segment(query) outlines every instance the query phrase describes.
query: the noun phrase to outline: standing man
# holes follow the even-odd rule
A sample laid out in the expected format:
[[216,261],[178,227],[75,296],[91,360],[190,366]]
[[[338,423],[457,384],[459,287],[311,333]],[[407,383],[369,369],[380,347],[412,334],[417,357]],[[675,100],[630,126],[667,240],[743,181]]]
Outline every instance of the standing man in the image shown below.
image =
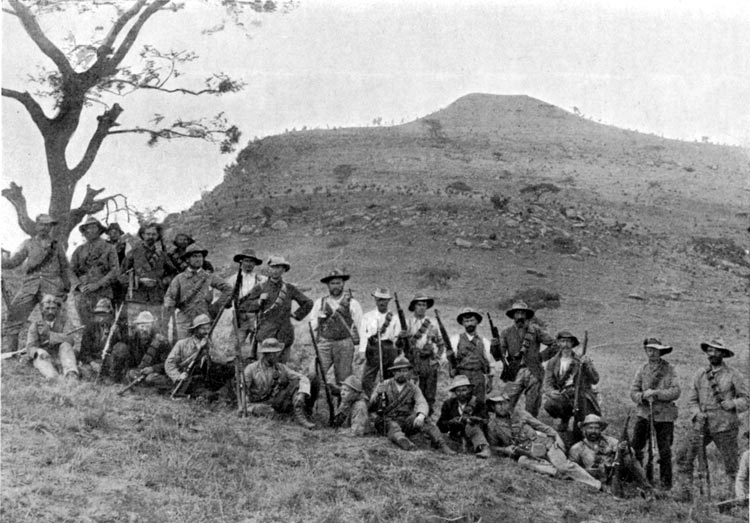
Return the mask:
[[[505,314],[515,323],[501,332],[498,349],[509,363],[511,370],[510,377],[516,384],[516,394],[525,393],[526,410],[536,418],[541,406],[541,395],[544,373],[542,362],[547,360],[556,354],[557,349],[551,336],[530,321],[536,312],[523,302],[516,302]],[[547,346],[544,350],[540,352],[540,343]]]
[[[194,244],[195,240],[191,236],[186,233],[180,232],[175,237],[173,241],[173,245],[167,253],[173,265],[177,268],[178,272],[181,272],[188,268],[188,263],[184,256],[186,251],[189,246]],[[214,272],[212,264],[204,259],[202,263],[203,270],[210,272]]]
[[158,245],[162,235],[162,225],[155,223],[149,223],[141,226],[137,234],[143,240],[127,254],[121,266],[120,283],[124,286],[127,305],[128,325],[133,324],[134,319],[144,311],[150,312],[157,321],[157,329],[163,330],[163,326],[169,321],[169,317],[161,318],[164,296],[172,277],[176,274],[176,269],[171,263],[167,255]]
[[126,350],[120,350],[113,352],[113,366],[118,373],[123,369],[127,369],[127,377],[129,382],[142,378],[142,384],[162,390],[168,390],[171,383],[164,370],[164,363],[171,350],[168,340],[156,329],[155,323],[156,319],[150,311],[141,311],[134,322],[134,332],[130,337]]
[[75,249],[71,259],[71,268],[75,278],[74,293],[77,312],[82,325],[89,325],[93,319],[93,309],[100,300],[105,298],[111,301],[113,297],[112,283],[116,280],[119,274],[119,262],[115,248],[100,237],[107,229],[91,215],[78,227],[86,242]]
[[490,457],[489,445],[484,434],[484,428],[487,424],[488,418],[485,402],[480,402],[473,392],[473,387],[466,376],[458,375],[453,380],[448,390],[454,394],[442,404],[437,425],[441,432],[448,433],[451,439],[461,446],[463,442],[467,442],[470,449],[474,451],[477,458],[486,459]]
[[479,402],[484,402],[488,388],[487,381],[493,379],[491,374],[496,363],[491,353],[490,342],[487,338],[478,335],[477,328],[482,319],[481,314],[470,308],[465,308],[457,315],[457,322],[465,328],[463,334],[451,336],[451,345],[454,351],[454,356],[449,357],[449,361],[455,359],[455,364],[452,364],[451,375],[465,375],[474,387],[474,392]]
[[383,381],[393,376],[391,368],[399,353],[397,345],[399,338],[407,335],[406,331],[401,331],[397,320],[392,312],[388,311],[389,302],[393,298],[386,288],[378,288],[371,294],[375,301],[376,308],[364,314],[362,320],[362,332],[357,360],[358,365],[364,363],[362,378],[362,384],[365,394],[371,397],[381,365],[380,360],[382,354]]
[[[255,272],[255,268],[262,264],[262,260],[257,257],[255,251],[251,249],[246,249],[233,257],[233,262],[240,264],[240,274],[241,284],[236,297],[239,303],[246,297],[255,286],[264,282],[268,279],[259,273]],[[256,329],[255,319],[255,315],[247,312],[238,311],[238,328],[240,335],[241,341],[245,341]],[[225,281],[234,288],[236,282],[237,274],[236,272],[230,275]],[[257,344],[253,343],[253,352],[250,357],[257,360],[257,355],[255,351]],[[233,304],[227,304],[228,309]]]
[[24,241],[15,253],[9,256],[3,251],[2,260],[2,269],[13,269],[25,262],[21,287],[8,306],[7,315],[3,330],[2,350],[6,352],[16,351],[18,347],[18,337],[23,326],[36,305],[41,302],[44,295],[51,294],[63,302],[70,290],[69,265],[64,250],[57,240],[51,238],[51,234],[54,227],[58,222],[46,214],[39,214],[36,219],[36,235]]
[[[112,245],[117,255],[118,261],[118,266],[121,268],[126,256],[126,243],[123,239],[124,232],[117,222],[109,223],[106,230],[108,238],[108,243]],[[115,308],[124,302],[127,288],[127,284],[123,284],[119,279],[115,279],[112,283],[113,301],[113,305]]]
[[414,365],[420,388],[430,408],[430,413],[433,412],[436,399],[439,361],[444,352],[444,344],[437,325],[432,323],[430,319],[426,317],[426,311],[434,305],[434,299],[418,293],[409,303],[408,310],[414,314],[407,319],[407,331],[413,356],[412,364]]
[[322,368],[324,375],[333,365],[336,385],[341,385],[345,379],[352,374],[352,367],[355,345],[359,345],[359,335],[363,315],[361,306],[357,300],[353,299],[350,292],[344,293],[345,282],[351,277],[342,270],[334,270],[319,281],[327,285],[329,294],[315,301],[312,310],[312,326],[318,337],[318,344]]
[[568,331],[562,331],[557,334],[557,343],[561,351],[547,363],[544,378],[544,408],[549,415],[561,420],[555,428],[559,432],[566,432],[569,427],[569,420],[573,415],[575,407],[575,389],[577,377],[581,372],[580,395],[582,418],[589,414],[602,415],[593,387],[599,382],[599,375],[592,362],[588,356],[579,357],[572,349],[580,344],[578,338]]
[[[258,323],[256,333],[258,343],[268,338],[273,338],[285,345],[280,357],[280,361],[285,364],[289,358],[290,348],[294,341],[294,328],[290,320],[302,321],[306,317],[313,307],[313,302],[295,286],[283,280],[283,273],[290,271],[290,264],[282,256],[271,256],[267,262],[269,275],[268,279],[255,287],[250,292],[239,304],[239,311],[250,313],[258,313]],[[292,302],[296,302],[298,307],[292,314]]]
[[679,464],[681,472],[686,476],[685,494],[689,494],[695,458],[699,454],[701,446],[705,447],[713,441],[722,456],[726,473],[725,484],[725,492],[731,497],[733,493],[733,482],[738,469],[738,445],[737,440],[739,424],[738,414],[748,409],[749,403],[748,391],[743,377],[738,371],[726,365],[723,360],[735,354],[724,345],[722,338],[716,338],[708,342],[701,343],[701,349],[706,353],[709,365],[696,373],[688,395],[688,404],[693,425],[693,433],[687,452],[680,456]]
[[636,422],[631,443],[638,461],[643,462],[644,449],[651,436],[650,425],[652,416],[656,437],[654,444],[658,446],[661,488],[668,491],[672,486],[672,455],[671,450],[674,431],[674,423],[678,415],[678,409],[675,403],[681,392],[673,366],[662,358],[673,350],[671,346],[663,345],[657,338],[647,338],[643,345],[648,361],[635,375],[630,390],[630,398],[636,405]]
[[[206,315],[213,319],[218,312],[218,307],[223,307],[232,293],[232,286],[213,273],[206,272],[203,268],[203,262],[208,251],[194,244],[188,247],[183,255],[183,259],[187,261],[188,267],[172,280],[165,294],[162,318],[170,318],[175,309],[179,309],[176,320],[175,332],[177,339],[183,339],[190,335],[189,330],[193,319],[200,315]],[[218,290],[221,294],[217,301],[213,302],[213,289]],[[162,333],[166,332],[166,323],[162,327]]]
[[66,330],[66,323],[60,314],[61,306],[60,300],[56,295],[48,294],[41,299],[41,319],[30,323],[27,334],[26,357],[33,362],[33,366],[47,379],[53,379],[59,376],[55,363],[55,352],[63,373],[67,381],[77,381],[79,376],[77,365],[77,353],[74,339]]

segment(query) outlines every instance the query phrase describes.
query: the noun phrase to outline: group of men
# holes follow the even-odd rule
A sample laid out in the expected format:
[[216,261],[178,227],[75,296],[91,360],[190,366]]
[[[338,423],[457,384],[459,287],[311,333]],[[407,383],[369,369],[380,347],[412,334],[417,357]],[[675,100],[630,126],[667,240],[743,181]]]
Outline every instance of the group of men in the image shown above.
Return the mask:
[[[381,433],[406,451],[415,446],[408,436],[420,433],[445,454],[468,451],[485,460],[494,453],[513,457],[521,465],[541,473],[576,480],[598,490],[608,483],[618,495],[622,481],[631,480],[645,496],[655,488],[653,448],[658,447],[659,485],[663,491],[673,489],[672,446],[680,391],[674,367],[663,358],[673,349],[652,337],[642,343],[647,362],[636,372],[630,391],[636,418],[632,438],[620,440],[606,434],[596,387],[600,377],[590,357],[575,352],[581,341],[567,329],[552,337],[534,320],[534,309],[519,301],[505,312],[513,324],[500,332],[490,321],[490,340],[477,331],[484,318],[477,310],[465,308],[455,317],[463,332],[449,337],[432,297],[419,293],[408,302],[405,314],[396,295],[381,287],[371,292],[375,308],[367,312],[345,287],[350,275],[337,268],[320,279],[328,292],[314,301],[283,277],[292,265],[280,255],[269,257],[263,276],[255,270],[263,262],[250,248],[233,256],[238,270],[225,280],[217,276],[206,259],[208,252],[186,234],[178,234],[169,250],[164,247],[161,224],[147,223],[138,230],[139,241],[126,250],[118,224],[107,227],[91,216],[79,227],[86,241],[73,252],[70,262],[52,233],[56,221],[46,214],[36,219],[37,235],[25,241],[13,255],[3,254],[2,268],[22,267],[22,285],[9,307],[3,334],[3,351],[18,351],[18,337],[35,305],[40,305],[41,319],[29,324],[24,357],[46,378],[103,379],[205,400],[245,403],[252,414],[289,413],[302,426],[313,429],[312,410],[322,386],[338,403],[331,418],[336,426],[349,426],[352,434]],[[734,354],[718,339],[701,344],[709,365],[697,373],[687,396],[693,427],[678,461],[684,479],[679,492],[690,494],[695,460],[705,456],[705,446],[713,440],[722,455],[728,479],[738,477],[738,414],[749,408],[748,390],[741,375],[723,361]],[[307,374],[288,365],[296,334],[292,322],[308,318],[317,354],[317,371]],[[224,310],[231,310],[236,347],[234,362],[222,363],[212,356],[212,332]],[[448,365],[450,397],[436,409],[439,369]],[[62,307],[71,290],[82,327],[70,328]],[[558,422],[552,427],[537,419],[541,409]],[[333,379],[325,383],[331,367]],[[396,314],[389,308],[396,301]]]

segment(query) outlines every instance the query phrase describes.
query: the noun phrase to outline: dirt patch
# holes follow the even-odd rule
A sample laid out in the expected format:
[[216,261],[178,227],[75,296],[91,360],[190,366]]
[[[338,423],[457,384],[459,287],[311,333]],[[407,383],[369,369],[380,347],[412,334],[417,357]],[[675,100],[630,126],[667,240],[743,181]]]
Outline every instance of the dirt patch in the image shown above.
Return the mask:
[[722,238],[700,237],[692,237],[691,242],[694,250],[704,258],[710,265],[715,267],[724,265],[728,262],[745,267],[750,267],[746,250],[738,245],[732,239]]
[[535,310],[547,308],[548,309],[555,309],[560,307],[561,298],[559,293],[536,287],[532,287],[524,290],[517,291],[513,296],[498,303],[498,307],[502,310],[507,310],[516,302],[521,301],[525,302],[529,307]]

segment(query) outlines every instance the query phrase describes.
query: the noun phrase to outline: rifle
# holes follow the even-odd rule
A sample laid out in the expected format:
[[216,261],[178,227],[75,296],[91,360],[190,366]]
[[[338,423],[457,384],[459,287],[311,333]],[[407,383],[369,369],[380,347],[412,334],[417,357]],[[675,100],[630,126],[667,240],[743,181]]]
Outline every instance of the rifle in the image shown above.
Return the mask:
[[654,458],[655,454],[654,450],[656,438],[656,432],[654,424],[653,403],[653,398],[649,398],[648,402],[649,404],[649,427],[648,450],[648,455],[645,470],[647,479],[654,485]]
[[315,359],[316,368],[320,373],[323,385],[325,389],[326,400],[329,412],[329,426],[333,427],[335,423],[335,412],[331,392],[328,386],[325,370],[322,365],[322,363],[314,332],[311,321],[308,325],[311,337],[312,344],[315,352]]
[[184,394],[188,390],[194,374],[195,367],[202,358],[204,352],[208,352],[212,334],[218,323],[225,309],[221,307],[215,318],[212,322],[207,337],[207,343],[199,349],[194,358],[189,364],[186,370],[187,375],[185,379],[179,380],[171,392],[170,397],[172,399]]
[[[401,330],[408,331],[405,314],[399,303],[398,297],[396,292],[394,292],[394,300],[396,307],[400,325]],[[403,345],[403,352],[409,361],[413,361],[413,355],[411,354],[411,350],[409,341],[408,332],[407,333],[407,337],[401,338]]]
[[619,443],[625,442],[626,442],[628,446],[625,450],[621,450],[619,444],[615,456],[615,460],[610,472],[611,478],[612,494],[616,497],[624,497],[624,489],[622,481],[622,477],[625,471],[624,459],[630,452],[628,429],[629,422],[632,411],[629,411],[625,422]]
[[715,505],[718,509],[720,513],[730,512],[732,508],[739,507],[748,506],[748,497],[741,497],[739,498],[735,498],[719,502]]
[[[17,355],[21,355],[26,353],[28,349],[24,348],[16,351],[3,353],[0,357],[3,360],[11,358]],[[85,328],[85,326],[80,326],[64,333],[63,336],[69,336]],[[47,346],[46,342],[43,346]]]
[[[378,413],[381,413],[383,424],[383,434],[387,434],[387,418],[386,414],[387,404],[387,397],[385,392],[382,391],[378,399]],[[382,348],[380,333],[380,329],[377,330],[377,335],[379,358],[379,367],[381,378],[381,382],[385,381],[384,372],[384,368]]]
[[118,396],[121,396],[126,392],[142,382],[146,379],[146,374],[142,374],[139,376],[133,381],[125,387],[119,391],[117,393]]
[[231,301],[234,307],[232,315],[232,324],[235,341],[235,356],[234,360],[236,393],[238,408],[238,416],[243,417],[247,417],[247,402],[245,394],[245,390],[246,386],[244,374],[244,363],[242,355],[241,345],[242,341],[240,337],[239,326],[239,314],[238,310],[239,294],[242,284],[242,270],[241,263],[239,263],[234,286],[231,296]]
[[114,333],[118,325],[118,321],[123,308],[124,304],[120,304],[117,310],[115,315],[114,320],[111,326],[102,352],[102,361],[95,380],[95,384],[99,382],[101,378],[102,372],[106,363],[107,355],[108,357],[111,347],[111,341]]
[[[696,438],[699,445],[699,457],[702,465],[699,468],[700,492],[703,497],[704,494],[710,503],[711,500],[711,485],[710,474],[706,451],[705,438],[705,434],[707,430],[708,419],[706,418],[700,429],[700,439]],[[705,492],[704,489],[704,481],[705,483]],[[701,410],[703,412],[702,407]]]
[[[510,367],[506,354],[499,348],[499,356],[503,364],[503,368],[502,372],[500,376],[500,380],[504,382],[511,381],[513,380],[513,373]],[[490,327],[491,333],[493,339],[499,339],[500,335],[499,330],[495,325],[488,310],[487,316]]]
[[588,333],[586,330],[584,334],[584,339],[581,357],[581,363],[576,375],[574,395],[574,408],[573,410],[574,424],[578,431],[578,424],[583,421],[583,415],[581,407],[581,385],[584,365],[583,362],[583,358],[586,354],[588,339]]
[[457,365],[456,357],[455,352],[451,344],[450,338],[441,320],[439,310],[435,309],[434,312],[436,320],[437,321],[440,334],[445,346],[446,353],[446,357],[451,369],[455,369]]

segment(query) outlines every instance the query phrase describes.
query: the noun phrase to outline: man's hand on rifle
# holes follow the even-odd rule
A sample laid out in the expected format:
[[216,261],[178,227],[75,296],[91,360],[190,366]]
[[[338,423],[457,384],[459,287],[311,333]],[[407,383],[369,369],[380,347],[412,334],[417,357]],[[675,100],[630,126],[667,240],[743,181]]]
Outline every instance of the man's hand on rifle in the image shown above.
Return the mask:
[[360,352],[358,352],[355,357],[355,363],[358,365],[362,365],[365,361],[365,354]]
[[263,293],[259,296],[258,300],[261,305],[267,302],[269,296],[268,293]]
[[730,411],[735,409],[735,405],[734,401],[729,399],[726,399],[722,401],[720,405],[723,410]]
[[407,330],[403,329],[399,331],[398,336],[398,337],[403,339],[408,337],[408,333]]
[[142,376],[146,376],[150,374],[154,373],[154,368],[150,366],[146,366],[148,367],[145,367],[139,371]]
[[416,416],[413,424],[416,429],[420,429],[423,427],[425,419],[425,415],[424,414],[420,412]]
[[179,374],[178,381],[183,381],[187,379],[188,377],[188,373],[183,371],[180,375]]
[[618,443],[618,450],[624,452],[628,450],[628,442],[626,441],[622,441]]
[[657,391],[653,389],[649,389],[644,392],[643,393],[642,398],[643,396],[643,401],[649,402],[654,400],[657,393]]
[[707,417],[706,413],[701,412],[699,412],[694,415],[693,420],[697,424],[701,425],[706,422]]

